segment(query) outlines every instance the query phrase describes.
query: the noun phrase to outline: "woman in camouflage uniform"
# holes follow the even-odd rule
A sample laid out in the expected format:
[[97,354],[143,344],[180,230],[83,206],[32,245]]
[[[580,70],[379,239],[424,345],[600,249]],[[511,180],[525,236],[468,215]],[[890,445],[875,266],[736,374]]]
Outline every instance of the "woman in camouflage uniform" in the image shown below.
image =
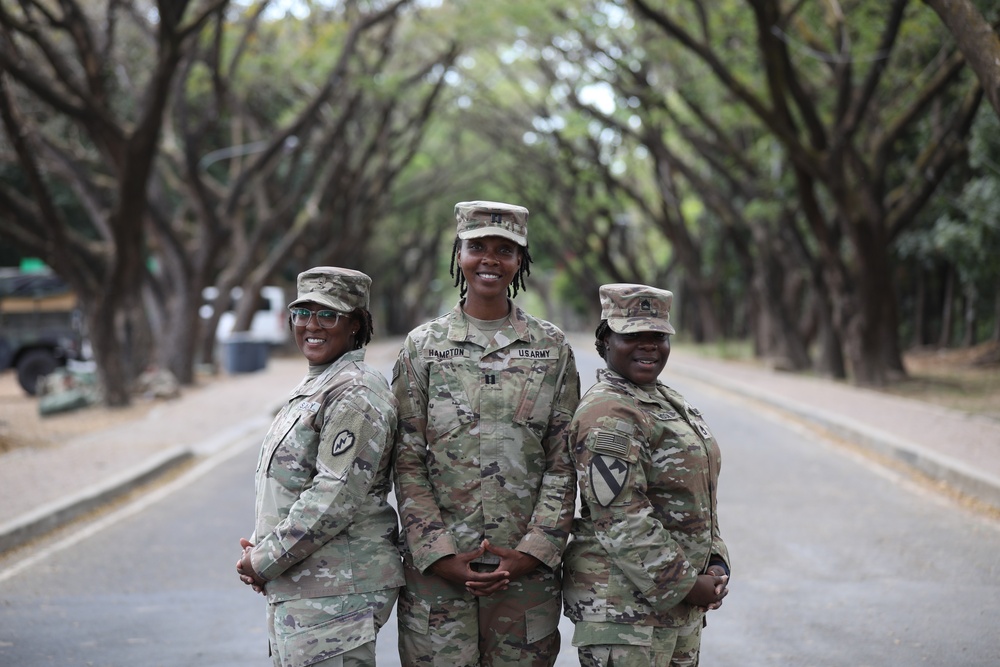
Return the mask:
[[316,267],[298,275],[298,297],[288,306],[296,344],[309,363],[309,370],[275,419],[262,445],[256,476],[256,520],[253,538],[241,540],[243,554],[236,567],[243,581],[267,595],[270,650],[275,667],[316,666],[375,666],[375,632],[387,621],[403,580],[397,544],[398,528],[396,511],[387,503],[396,420],[396,404],[384,376],[364,362],[364,347],[371,339],[372,323],[368,308],[370,277],[360,272],[332,267]]
[[473,201],[456,204],[457,232],[452,269],[463,298],[453,310],[409,333],[393,373],[393,389],[400,405],[397,444],[397,494],[406,541],[404,564],[406,582],[398,608],[402,665],[493,666],[552,666],[559,651],[560,585],[558,571],[574,508],[575,478],[566,443],[566,430],[579,398],[579,380],[571,349],[560,329],[519,309],[511,299],[522,285],[530,260],[526,241],[527,209],[496,202]]
[[578,476],[582,517],[574,520],[573,537],[564,556],[564,593],[566,614],[575,624],[573,642],[583,667],[676,667],[697,665],[705,610],[718,608],[726,594],[729,570],[727,549],[720,536],[716,507],[716,486],[721,463],[718,446],[700,412],[658,379],[670,353],[670,292],[641,285],[615,284],[601,286],[602,322],[596,332],[596,347],[608,367],[598,371],[598,381],[583,397],[570,427],[570,445]]

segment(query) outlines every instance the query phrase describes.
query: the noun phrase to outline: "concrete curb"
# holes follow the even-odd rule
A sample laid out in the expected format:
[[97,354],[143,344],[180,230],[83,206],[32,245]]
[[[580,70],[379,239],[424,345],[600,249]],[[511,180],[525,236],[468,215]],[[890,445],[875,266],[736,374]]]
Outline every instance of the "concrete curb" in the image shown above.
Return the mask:
[[944,456],[880,430],[851,420],[843,415],[836,415],[777,396],[771,395],[757,387],[750,387],[743,383],[730,380],[715,373],[672,361],[671,366],[672,371],[730,392],[766,403],[787,413],[815,424],[832,433],[868,450],[897,462],[931,479],[945,484],[955,490],[1000,511],[1000,479],[973,469],[964,463]]
[[275,403],[268,415],[253,419],[228,428],[196,445],[176,447],[156,455],[145,462],[67,498],[44,505],[0,527],[0,555],[46,533],[63,526],[86,513],[112,501],[160,476],[190,460],[210,456],[239,440],[251,437],[255,433],[263,435],[271,420],[270,415],[277,412],[285,402]]
[[161,453],[143,463],[68,497],[40,507],[0,527],[0,554],[13,549],[41,535],[64,525],[92,510],[116,499],[137,487],[150,481],[194,457],[192,451],[185,447],[177,447]]

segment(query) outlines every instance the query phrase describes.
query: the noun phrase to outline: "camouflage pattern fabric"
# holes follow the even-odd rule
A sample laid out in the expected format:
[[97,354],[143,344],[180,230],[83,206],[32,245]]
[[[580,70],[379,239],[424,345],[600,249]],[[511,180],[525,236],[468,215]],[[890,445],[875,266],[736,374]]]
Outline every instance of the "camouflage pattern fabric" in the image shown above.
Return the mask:
[[545,566],[511,582],[507,590],[478,598],[434,575],[419,573],[408,556],[404,561],[406,585],[401,591],[398,608],[400,653],[403,665],[420,665],[452,667],[551,667],[558,655],[561,642],[558,627],[560,616],[560,580],[557,572]]
[[650,627],[683,627],[702,622],[704,612],[683,601],[699,574],[705,572],[711,560],[728,562],[728,552],[719,532],[715,493],[720,467],[720,450],[700,412],[675,391],[660,382],[650,393],[609,369],[598,370],[598,381],[582,399],[570,429],[571,452],[576,466],[582,502],[581,517],[574,521],[573,536],[564,558],[564,594],[566,615],[575,623],[573,645],[636,644],[636,633],[646,636]]
[[304,303],[313,302],[333,309],[340,312],[349,313],[359,308],[368,309],[371,278],[362,272],[344,268],[320,266],[312,268],[299,274],[297,278],[297,298],[288,305],[292,307]]
[[698,622],[690,625],[677,628],[647,626],[648,634],[639,642],[625,644],[621,643],[581,646],[579,650],[580,666],[586,667],[695,667],[699,664],[702,623]]
[[523,206],[491,201],[458,202],[454,208],[457,225],[457,236],[463,240],[488,236],[499,236],[513,241],[522,246],[527,246],[527,228],[528,210]]
[[376,663],[376,633],[387,621],[398,595],[398,589],[391,589],[363,594],[291,600],[269,605],[268,614],[269,638],[273,667],[374,667]]
[[[520,310],[511,303],[511,319],[490,340],[469,323],[459,305],[449,313],[412,331],[405,341],[393,372],[393,390],[399,402],[396,473],[397,495],[406,544],[416,572],[423,573],[441,557],[477,549],[484,538],[496,546],[515,549],[534,556],[552,571],[558,567],[572,521],[575,499],[575,475],[566,442],[567,427],[579,400],[579,379],[572,351],[561,330]],[[507,608],[510,615],[524,614],[525,606]],[[430,598],[449,595],[446,591],[427,591]],[[557,600],[560,593],[556,584],[548,594]],[[482,562],[498,562],[498,558],[486,553]],[[525,605],[538,606],[539,600],[526,600]],[[408,631],[401,619],[400,634]]]
[[603,285],[599,288],[600,301],[602,306],[601,320],[606,320],[612,331],[623,334],[649,331],[674,334],[675,330],[670,322],[669,313],[673,298],[672,292],[639,284],[618,283]]
[[[256,572],[267,581],[264,589],[270,602],[381,592],[386,597],[403,583],[402,566],[398,550],[398,528],[396,512],[387,502],[396,419],[395,401],[383,376],[364,362],[364,350],[349,351],[316,376],[305,378],[291,393],[289,401],[274,420],[262,446],[256,472],[256,518],[251,561]],[[335,623],[326,631],[339,633]]]

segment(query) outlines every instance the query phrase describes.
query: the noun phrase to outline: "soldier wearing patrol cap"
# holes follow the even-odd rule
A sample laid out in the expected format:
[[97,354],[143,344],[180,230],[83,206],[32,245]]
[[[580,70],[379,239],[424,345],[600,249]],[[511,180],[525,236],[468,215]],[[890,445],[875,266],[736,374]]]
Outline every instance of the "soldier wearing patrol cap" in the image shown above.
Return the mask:
[[598,371],[596,384],[583,396],[570,428],[570,443],[582,502],[581,517],[573,522],[573,537],[564,556],[564,611],[575,624],[573,641],[583,667],[646,665],[697,665],[705,611],[718,608],[728,591],[729,555],[720,533],[716,505],[716,489],[720,466],[720,450],[700,411],[688,403],[683,396],[658,380],[670,353],[672,292],[642,285],[613,283],[599,288],[603,319],[596,332],[596,347],[608,367]]
[[308,374],[294,389],[264,439],[257,466],[255,529],[252,538],[240,540],[243,553],[236,567],[242,580],[267,596],[270,651],[275,667],[306,666],[375,665],[375,632],[387,621],[403,581],[396,512],[386,499],[390,489],[391,458],[397,420],[396,403],[382,374],[364,362],[364,346],[370,341],[373,327],[368,307],[371,278],[361,272],[334,267],[316,267],[298,275],[296,299],[289,305],[289,321],[298,347],[309,363]]
[[528,276],[527,208],[498,202],[473,201],[456,204],[457,233],[451,267],[461,298],[452,311],[413,330],[407,337],[393,372],[393,390],[400,403],[396,469],[397,495],[405,537],[404,568],[406,583],[397,609],[402,665],[486,666],[552,666],[559,650],[560,587],[559,568],[575,506],[575,475],[567,448],[566,431],[579,399],[579,379],[571,349],[560,329],[521,310],[512,301]]

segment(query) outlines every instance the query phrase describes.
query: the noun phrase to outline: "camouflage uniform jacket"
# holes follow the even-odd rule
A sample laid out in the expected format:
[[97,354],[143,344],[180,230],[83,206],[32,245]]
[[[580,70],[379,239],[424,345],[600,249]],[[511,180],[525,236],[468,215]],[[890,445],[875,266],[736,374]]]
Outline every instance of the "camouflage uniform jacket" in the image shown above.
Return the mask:
[[[437,560],[448,555],[476,550],[485,537],[498,547],[513,548],[536,557],[550,567],[557,567],[569,533],[575,502],[575,476],[566,441],[567,428],[579,399],[579,378],[571,348],[559,328],[525,313],[511,303],[511,318],[490,340],[469,323],[459,303],[451,312],[413,330],[406,339],[393,372],[393,390],[399,402],[396,479],[402,525],[415,565],[422,573]],[[487,553],[481,561],[500,560]]]
[[574,643],[622,643],[600,638],[603,633],[652,632],[648,626],[673,627],[691,624],[703,612],[682,601],[712,560],[728,562],[728,552],[721,538],[716,513],[716,486],[720,468],[720,449],[700,413],[677,392],[658,382],[656,392],[651,394],[611,370],[600,369],[597,383],[583,397],[570,429],[570,445],[578,474],[582,517],[574,520],[573,535],[564,559],[564,597],[567,616],[576,623]]
[[251,561],[255,571],[268,582],[265,587],[270,602],[368,592],[402,586],[403,580],[398,548],[397,515],[386,499],[391,486],[391,460],[396,421],[395,401],[382,375],[364,363],[364,349],[347,352],[316,377],[307,377],[292,391],[288,402],[276,417],[262,445],[256,473],[256,518]]

